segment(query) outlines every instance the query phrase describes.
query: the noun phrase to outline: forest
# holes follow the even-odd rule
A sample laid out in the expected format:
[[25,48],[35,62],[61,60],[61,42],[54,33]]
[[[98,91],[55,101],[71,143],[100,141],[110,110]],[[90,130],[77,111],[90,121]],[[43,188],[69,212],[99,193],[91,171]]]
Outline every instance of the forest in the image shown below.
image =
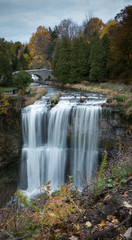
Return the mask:
[[99,82],[111,80],[128,83],[132,82],[132,37],[132,6],[127,6],[116,15],[114,20],[110,20],[105,25],[102,20],[96,17],[92,17],[86,18],[81,27],[79,26],[70,19],[62,20],[59,25],[54,27],[54,29],[49,28],[47,29],[43,26],[38,27],[35,33],[33,33],[28,44],[23,44],[19,41],[14,43],[1,38],[0,41],[0,86],[12,86],[12,72],[20,70],[41,68],[52,69],[55,77],[60,83],[78,83],[82,81],[92,81]]

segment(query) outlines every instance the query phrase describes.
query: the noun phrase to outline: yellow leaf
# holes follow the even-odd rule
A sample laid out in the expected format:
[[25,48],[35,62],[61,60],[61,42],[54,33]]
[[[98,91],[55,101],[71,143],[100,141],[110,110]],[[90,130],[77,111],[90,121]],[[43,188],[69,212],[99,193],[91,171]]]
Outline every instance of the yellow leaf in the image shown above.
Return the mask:
[[85,225],[88,227],[91,227],[92,225],[90,221],[87,221]]
[[79,232],[80,228],[79,224],[78,223],[77,225],[75,225],[76,228]]
[[101,227],[105,226],[105,221],[103,219],[99,225]]
[[51,217],[55,217],[57,216],[53,213],[49,213],[49,214]]

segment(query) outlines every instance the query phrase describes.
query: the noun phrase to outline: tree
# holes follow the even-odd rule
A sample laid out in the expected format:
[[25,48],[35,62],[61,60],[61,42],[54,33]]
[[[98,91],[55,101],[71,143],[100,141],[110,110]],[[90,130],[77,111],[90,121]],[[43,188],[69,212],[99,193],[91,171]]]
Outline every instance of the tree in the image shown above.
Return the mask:
[[32,67],[35,68],[41,68],[48,67],[47,54],[47,47],[50,41],[50,35],[48,30],[43,26],[39,26],[37,29],[36,33],[33,33],[29,43],[29,46],[30,54],[32,58]]
[[118,24],[115,29],[114,34],[111,36],[110,41],[110,51],[109,68],[111,71],[111,77],[113,78],[117,78],[126,79],[126,81],[132,81],[132,39],[132,6],[128,6],[119,13],[115,18],[115,19],[118,23]]
[[89,40],[90,40],[94,32],[97,31],[98,34],[100,35],[105,25],[104,24],[102,20],[98,18],[97,18],[93,17],[95,18],[90,18],[90,21],[89,19],[86,23],[85,21],[84,28],[84,34],[88,39]]
[[91,39],[90,46],[90,58],[89,56],[90,70],[89,79],[92,81],[100,81],[104,80],[105,76],[104,65],[103,58],[104,56],[102,44],[100,38],[99,40],[99,36],[97,32],[94,32],[94,33]]
[[52,67],[54,76],[58,78],[59,76],[59,68],[58,70],[59,58],[60,54],[61,42],[58,42],[56,45],[54,54],[52,63]]
[[20,71],[19,73],[14,74],[13,79],[13,83],[14,87],[18,87],[16,88],[21,89],[24,91],[25,91],[25,88],[32,82],[32,78],[30,74],[24,71]]
[[69,80],[70,70],[70,66],[71,50],[71,44],[70,40],[65,37],[64,37],[61,42],[57,45],[53,61],[53,70],[57,77],[59,81],[63,83],[67,83]]
[[109,34],[104,34],[102,38],[101,39],[102,51],[103,49],[102,56],[102,61],[104,76],[105,80],[107,78],[109,78],[109,73],[108,64],[110,52],[110,41],[108,35]]
[[8,58],[6,57],[8,56],[2,55],[0,53],[0,73],[1,85],[4,86],[12,86],[12,71],[11,64]]
[[10,43],[5,41],[4,39],[0,39],[0,75],[1,85],[6,86],[11,86],[12,84],[12,75],[11,58],[11,45]]
[[59,34],[57,26],[55,26],[53,30],[50,28],[49,27],[50,40],[48,46],[47,44],[47,48],[46,51],[47,55],[46,59],[49,63],[51,65],[53,58],[54,52],[58,37],[58,33]]
[[89,59],[89,45],[85,40],[83,37],[81,37],[73,39],[71,51],[71,61],[70,78],[70,82],[79,82],[83,80],[88,74],[89,70],[88,57]]
[[116,30],[118,27],[118,22],[115,20],[111,20],[113,21],[110,21],[106,24],[105,25],[102,31],[100,37],[102,38],[106,33],[110,39],[113,35],[114,35]]
[[26,57],[26,54],[21,54],[21,55],[18,60],[17,67],[18,72],[19,71],[23,70],[27,70],[28,68],[28,61]]
[[59,37],[61,40],[65,37],[69,39],[69,40],[73,40],[76,36],[77,37],[79,29],[78,25],[75,23],[70,19],[64,19],[66,20],[62,20],[59,25],[58,27],[59,33]]

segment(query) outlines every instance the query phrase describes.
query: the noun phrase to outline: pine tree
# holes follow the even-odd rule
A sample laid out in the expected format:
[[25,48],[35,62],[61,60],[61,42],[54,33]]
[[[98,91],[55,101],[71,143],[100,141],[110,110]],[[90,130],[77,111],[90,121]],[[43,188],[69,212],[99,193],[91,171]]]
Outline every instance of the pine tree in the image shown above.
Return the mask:
[[101,40],[103,52],[102,53],[102,62],[103,66],[104,76],[105,80],[107,78],[109,78],[108,63],[109,56],[110,52],[110,42],[109,38],[107,34],[104,34]]
[[79,82],[83,80],[85,76],[89,75],[88,74],[88,69],[89,71],[88,65],[89,49],[88,42],[87,44],[83,37],[79,37],[81,38],[75,38],[72,43],[71,54],[71,65],[70,78],[70,82]]
[[56,53],[54,57],[53,64],[54,73],[55,73],[58,79],[61,83],[65,83],[69,82],[70,69],[70,65],[71,49],[71,44],[70,40],[65,37],[64,37],[58,46],[58,49],[56,49]]
[[56,46],[53,59],[52,64],[53,74],[57,79],[59,76],[58,65],[59,61],[59,57],[60,53],[61,44],[59,41],[56,45]]
[[76,82],[80,82],[81,81],[80,66],[79,50],[80,46],[79,39],[77,38],[75,38],[72,43],[71,52],[71,63],[70,76],[70,80],[69,78],[70,83]]
[[94,32],[94,33],[91,39],[90,46],[90,56],[89,60],[90,66],[90,72],[89,79],[92,81],[100,81],[104,80],[105,76],[104,66],[103,59],[104,54],[103,53],[103,49],[102,45],[101,40],[100,40],[97,32]]

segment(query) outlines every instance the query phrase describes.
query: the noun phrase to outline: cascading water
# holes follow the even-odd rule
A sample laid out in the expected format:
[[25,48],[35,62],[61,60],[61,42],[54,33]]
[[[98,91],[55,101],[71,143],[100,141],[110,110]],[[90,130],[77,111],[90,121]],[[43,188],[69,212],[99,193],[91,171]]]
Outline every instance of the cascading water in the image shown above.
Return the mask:
[[98,154],[98,148],[97,150],[98,144],[98,128],[99,120],[101,112],[101,107],[99,106],[79,106],[75,109],[73,109],[73,119],[75,119],[74,128],[74,145],[73,143],[74,149],[74,156],[73,179],[75,183],[79,186],[83,184],[85,184],[89,177],[91,177],[93,170],[93,165],[96,170]]
[[22,114],[22,124],[24,145],[22,151],[21,178],[20,188],[25,189],[29,194],[33,194],[42,184],[51,180],[51,184],[52,190],[56,189],[60,183],[64,183],[69,175],[73,175],[73,182],[79,187],[86,183],[96,167],[98,158],[98,140],[99,122],[101,115],[101,108],[100,104],[105,101],[105,99],[94,96],[92,100],[88,97],[84,99],[83,103],[79,103],[80,96],[76,95],[68,96],[63,94],[58,104],[54,107],[50,109],[48,99],[48,95],[39,102],[23,109]]

